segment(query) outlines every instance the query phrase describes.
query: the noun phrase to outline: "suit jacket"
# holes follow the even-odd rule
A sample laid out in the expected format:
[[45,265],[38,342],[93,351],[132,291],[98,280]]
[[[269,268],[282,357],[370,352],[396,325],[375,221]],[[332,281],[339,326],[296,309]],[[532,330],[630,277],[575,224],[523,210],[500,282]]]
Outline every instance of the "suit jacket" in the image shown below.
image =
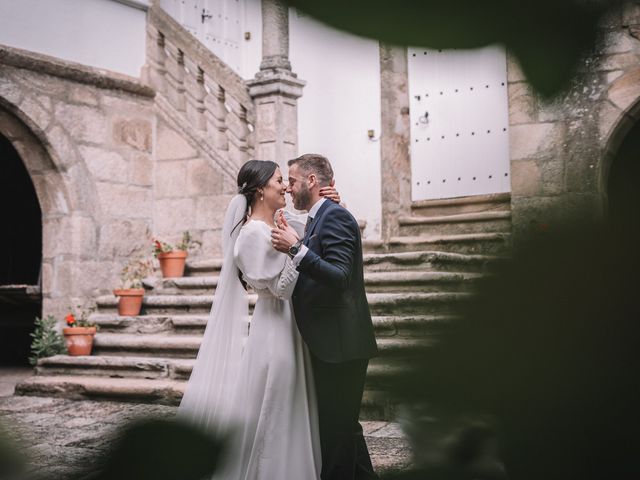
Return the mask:
[[365,293],[364,282],[361,238],[358,223],[346,209],[331,201],[325,201],[319,209],[304,238],[304,244],[310,249],[298,265],[299,276],[292,298],[296,321],[302,337],[312,353],[322,361],[336,363],[359,359],[368,359],[376,355],[377,349],[370,312]]

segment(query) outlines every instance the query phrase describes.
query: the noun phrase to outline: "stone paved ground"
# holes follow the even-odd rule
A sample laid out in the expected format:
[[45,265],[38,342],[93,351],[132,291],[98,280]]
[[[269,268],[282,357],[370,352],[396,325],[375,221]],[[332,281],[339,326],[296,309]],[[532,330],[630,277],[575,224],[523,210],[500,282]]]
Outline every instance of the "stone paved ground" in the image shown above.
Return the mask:
[[[13,384],[30,371],[17,369],[9,370],[0,370],[0,422],[20,444],[30,460],[31,477],[37,478],[39,474],[58,480],[63,480],[73,475],[87,458],[94,458],[109,445],[112,434],[129,421],[147,415],[170,419],[175,413],[176,407],[104,401],[81,401],[53,398],[12,396]],[[363,422],[366,438],[376,470],[380,472],[405,469],[410,464],[410,455],[407,442],[397,424],[386,422]]]

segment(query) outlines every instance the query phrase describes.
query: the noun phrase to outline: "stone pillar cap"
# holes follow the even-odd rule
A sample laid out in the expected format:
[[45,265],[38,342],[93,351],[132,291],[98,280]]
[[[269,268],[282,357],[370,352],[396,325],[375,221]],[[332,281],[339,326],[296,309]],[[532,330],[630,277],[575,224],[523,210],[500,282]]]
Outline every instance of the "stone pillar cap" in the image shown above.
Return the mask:
[[261,97],[276,94],[291,98],[296,99],[302,96],[302,90],[306,82],[297,78],[295,74],[287,70],[273,69],[262,70],[256,74],[255,78],[247,81],[246,83],[249,89],[249,95],[253,98]]

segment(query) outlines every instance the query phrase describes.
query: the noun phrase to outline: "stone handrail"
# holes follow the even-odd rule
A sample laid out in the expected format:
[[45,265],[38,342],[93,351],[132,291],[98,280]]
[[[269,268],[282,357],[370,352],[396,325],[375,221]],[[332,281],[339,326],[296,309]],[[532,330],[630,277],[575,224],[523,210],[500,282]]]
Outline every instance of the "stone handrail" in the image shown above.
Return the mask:
[[7,65],[70,80],[76,82],[94,86],[98,88],[114,90],[121,90],[138,95],[153,98],[155,94],[154,90],[140,81],[139,79],[111,71],[89,66],[47,55],[4,45],[0,45],[0,64]]
[[155,3],[148,11],[147,42],[147,79],[158,93],[157,100],[159,107],[171,110],[173,120],[183,119],[189,127],[185,132],[200,144],[229,176],[234,178],[240,165],[254,154],[254,139],[255,111],[254,104],[243,79],[232,70]]

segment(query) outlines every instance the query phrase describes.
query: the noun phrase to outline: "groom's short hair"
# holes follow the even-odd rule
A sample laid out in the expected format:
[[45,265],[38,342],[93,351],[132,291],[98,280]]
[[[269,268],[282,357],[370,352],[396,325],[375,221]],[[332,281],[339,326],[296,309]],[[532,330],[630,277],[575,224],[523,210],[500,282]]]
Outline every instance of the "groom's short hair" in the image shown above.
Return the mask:
[[290,167],[295,164],[307,175],[312,173],[316,175],[320,186],[328,186],[333,178],[334,174],[329,160],[325,157],[319,154],[305,154],[288,161],[288,166]]

